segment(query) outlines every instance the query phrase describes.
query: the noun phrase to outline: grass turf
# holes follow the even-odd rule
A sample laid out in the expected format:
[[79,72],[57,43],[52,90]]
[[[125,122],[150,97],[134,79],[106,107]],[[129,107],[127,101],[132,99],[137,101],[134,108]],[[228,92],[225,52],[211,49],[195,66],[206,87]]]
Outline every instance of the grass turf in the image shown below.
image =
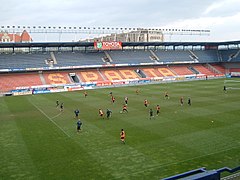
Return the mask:
[[[87,98],[84,98],[83,91],[63,93],[46,94],[30,96],[6,97],[0,98],[0,179],[158,179],[202,167],[209,169],[216,169],[226,166],[231,167],[240,166],[240,136],[239,132],[240,124],[240,90],[231,90],[226,93],[223,92],[223,79],[203,81],[181,82],[164,84],[89,90]],[[83,123],[82,132],[76,133],[76,121],[74,113],[75,108],[80,108],[80,117]],[[108,119],[101,119],[98,115],[98,108],[113,110],[112,117]],[[160,115],[149,120],[149,108],[153,108],[155,115],[157,103],[161,106]],[[126,95],[129,99],[128,108],[129,113],[120,113]],[[120,131],[123,127],[126,133],[126,145],[120,143]],[[55,105],[57,100],[64,103],[64,112],[60,113]],[[117,102],[112,105],[109,92],[113,92]],[[144,99],[148,99],[150,103],[148,108],[144,108]],[[187,97],[192,98],[192,106],[187,105]],[[171,99],[164,99],[164,94],[167,90]],[[180,106],[180,96],[184,96],[184,105]],[[140,95],[135,94],[136,88],[140,89]]]

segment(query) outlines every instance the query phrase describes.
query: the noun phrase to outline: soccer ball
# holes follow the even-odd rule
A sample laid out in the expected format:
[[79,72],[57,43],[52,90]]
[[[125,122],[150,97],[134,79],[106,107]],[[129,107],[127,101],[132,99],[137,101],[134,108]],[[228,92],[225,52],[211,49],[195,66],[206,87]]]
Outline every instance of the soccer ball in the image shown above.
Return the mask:
[[120,113],[123,113],[123,111],[120,111]]

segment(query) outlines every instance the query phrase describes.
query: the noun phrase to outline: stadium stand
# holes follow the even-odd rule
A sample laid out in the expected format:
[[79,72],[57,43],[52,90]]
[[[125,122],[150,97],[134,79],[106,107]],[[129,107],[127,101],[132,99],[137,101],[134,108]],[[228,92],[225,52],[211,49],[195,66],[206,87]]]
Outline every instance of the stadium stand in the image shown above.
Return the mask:
[[81,52],[75,51],[77,52],[61,52],[55,53],[55,55],[57,62],[57,66],[71,66],[88,65],[98,65],[107,64],[101,59],[105,57],[105,54],[102,52]]
[[171,69],[166,66],[161,67],[155,68],[156,69],[164,76],[162,77],[167,77],[176,76],[176,74],[172,71],[171,70]]
[[193,68],[197,70],[200,74],[210,75],[214,75],[215,73],[207,68],[205,67],[203,66],[205,65],[199,64],[195,65],[192,65]]
[[76,73],[79,77],[81,82],[91,82],[102,81],[106,80],[102,77],[102,75],[98,70],[92,69],[91,70],[79,71],[76,72]]
[[[180,180],[178,179],[185,180],[220,180],[221,178],[221,173],[226,172],[230,173],[234,173],[240,170],[240,166],[237,167],[232,169],[227,167],[225,167],[215,170],[208,170],[204,167],[197,169],[192,170],[179,174],[169,177],[162,179],[165,180]],[[223,178],[224,180],[229,179],[227,180],[232,180],[239,179],[239,173],[235,173],[237,174],[233,174],[225,178]]]
[[140,77],[133,69],[125,68],[127,69],[123,68],[125,69],[120,69],[119,71],[124,78],[125,79],[133,79],[140,78]]
[[110,51],[107,53],[111,56],[112,62],[113,60],[112,64],[133,64],[146,63],[150,63],[153,61],[150,58],[151,55],[149,51],[139,50],[134,50],[136,51],[130,50],[126,50],[122,51]]
[[195,55],[200,63],[205,63],[216,62],[220,61],[219,57],[218,52],[217,50],[194,50],[196,51],[192,51]]
[[[10,47],[7,52],[2,48],[0,51],[0,69],[1,77],[8,76],[6,74],[13,72],[20,72],[24,73],[30,71],[34,72],[38,79],[35,83],[30,82],[29,85],[69,84],[95,82],[100,82],[116,80],[120,81],[128,79],[161,79],[175,76],[190,77],[205,75],[216,76],[227,74],[230,72],[239,72],[240,66],[238,62],[240,50],[236,49],[219,50],[213,49],[208,50],[202,46],[197,51],[194,47],[186,49],[179,49],[180,46],[187,47],[189,43],[185,46],[182,43],[178,45],[175,43],[168,45],[175,48],[166,50],[160,50],[157,46],[153,48],[154,44],[148,45],[141,45],[137,44],[124,47],[118,50],[105,50],[105,51],[93,49],[94,47],[88,43],[75,48],[75,43],[72,44],[64,43],[56,45],[56,43],[51,44],[41,43],[38,48],[32,48],[33,43],[28,45],[24,44],[24,48],[19,48],[12,51]],[[7,83],[5,90],[14,89],[19,85],[12,85],[11,89]],[[10,80],[15,81],[15,77],[13,73]],[[17,83],[21,86],[24,86],[24,83]],[[19,82],[18,78],[15,82]],[[2,44],[1,46],[6,46]]]
[[155,68],[150,67],[148,68],[141,68],[141,69],[147,77],[154,77],[152,78],[157,77],[163,77],[163,75]]
[[222,180],[239,180],[240,178],[240,172],[238,173],[237,173],[224,177],[220,179]]
[[216,70],[217,70],[220,75],[220,73],[225,74],[226,72],[226,71],[225,67],[220,64],[207,64],[211,66]]
[[0,75],[0,91],[4,92],[7,91],[18,88],[18,87],[23,89],[24,87],[28,87],[32,86],[41,85],[43,84],[40,78],[39,74],[35,73],[30,73],[32,74],[27,73],[29,74],[8,74]]
[[190,70],[195,74],[201,74],[196,68],[195,70],[195,66],[194,68],[191,64],[190,66],[188,66],[189,71]]
[[232,61],[230,62],[235,62],[240,61],[240,54],[239,56],[240,51],[236,49],[232,50],[220,50],[219,53],[223,62],[228,62]]
[[129,69],[125,68],[127,69],[119,69],[121,70],[116,69],[100,70],[101,73],[104,78],[105,79],[109,81],[120,80],[120,81],[126,79],[133,79],[140,78],[137,73],[133,70]]
[[46,84],[70,84],[71,82],[68,72],[45,72],[47,73],[43,73],[43,76],[45,80]]
[[191,71],[188,67],[188,65],[170,65],[168,66],[171,70],[172,71],[176,74],[179,75],[190,75],[195,74],[195,73]]
[[162,50],[158,50],[154,52],[157,56],[159,60],[157,61],[162,62],[166,62],[164,63],[171,62],[178,62],[193,61],[193,60],[190,56],[189,52],[188,51],[178,50],[168,50],[166,51]]
[[140,78],[146,78],[147,77],[145,73],[140,69],[135,69],[137,70],[134,70],[138,75]]
[[149,50],[148,51],[142,50],[123,50],[116,51],[109,51],[105,52],[99,51],[89,51],[83,52],[77,51],[71,52],[67,51],[57,52],[43,52],[21,53],[0,53],[0,69],[5,69],[12,68],[10,69],[33,68],[63,67],[72,66],[99,65],[122,64],[134,64],[149,63],[156,64],[161,63],[165,64],[178,63],[214,63],[219,62],[219,58],[228,63],[230,55],[235,57],[231,59],[232,62],[236,62],[240,61],[240,56],[238,55],[240,51],[234,50],[222,51],[224,50],[219,51],[219,56],[216,50],[196,50],[192,51],[188,50],[170,50],[166,51],[160,50],[155,51]]
[[231,68],[230,67],[229,72],[240,72],[240,68]]
[[48,53],[18,53],[12,54],[14,53],[6,54],[4,53],[0,54],[0,69],[13,68],[31,68],[44,67],[48,67],[48,66],[45,62],[45,60],[51,58],[49,51]]

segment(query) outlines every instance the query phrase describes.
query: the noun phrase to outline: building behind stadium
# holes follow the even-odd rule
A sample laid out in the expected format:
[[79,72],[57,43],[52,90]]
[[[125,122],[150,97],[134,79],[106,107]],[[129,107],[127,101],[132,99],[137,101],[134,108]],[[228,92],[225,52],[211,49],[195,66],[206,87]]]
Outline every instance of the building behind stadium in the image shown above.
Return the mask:
[[91,42],[95,41],[113,41],[130,42],[163,42],[164,40],[164,36],[162,31],[153,29],[152,30],[139,28],[138,30],[129,32],[123,32],[125,33],[107,35],[102,37],[90,39],[86,40]]

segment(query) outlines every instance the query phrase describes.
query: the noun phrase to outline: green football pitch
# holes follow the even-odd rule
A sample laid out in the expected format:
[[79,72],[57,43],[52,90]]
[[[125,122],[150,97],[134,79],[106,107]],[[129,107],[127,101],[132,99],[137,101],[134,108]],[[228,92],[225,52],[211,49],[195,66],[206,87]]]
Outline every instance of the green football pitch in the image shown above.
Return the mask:
[[[223,93],[223,85],[224,79],[180,82],[160,84],[87,90],[88,95],[85,99],[82,91],[24,96],[0,98],[0,179],[106,179],[159,179],[202,167],[209,169],[218,169],[226,166],[233,168],[240,165],[240,90],[234,89]],[[74,112],[77,107],[80,111],[80,118],[83,123],[81,132],[77,133],[76,128],[76,120]],[[99,107],[105,111],[108,107],[112,112],[110,119],[99,117],[98,112]],[[129,98],[128,105],[128,113],[121,113],[125,95]],[[126,144],[122,144],[120,140],[120,132],[123,127],[126,133]],[[62,113],[56,106],[56,99],[64,103],[64,110]],[[160,115],[156,116],[156,104],[161,106]],[[154,118],[149,119],[149,108],[154,110]],[[110,91],[116,99],[114,105],[111,102]],[[192,101],[191,107],[186,103],[189,96]],[[146,109],[144,103],[145,98],[149,101],[149,105]],[[180,106],[180,97],[184,97],[184,105]],[[166,91],[169,95],[169,99],[163,98]],[[140,90],[139,96],[136,93],[136,89]]]

